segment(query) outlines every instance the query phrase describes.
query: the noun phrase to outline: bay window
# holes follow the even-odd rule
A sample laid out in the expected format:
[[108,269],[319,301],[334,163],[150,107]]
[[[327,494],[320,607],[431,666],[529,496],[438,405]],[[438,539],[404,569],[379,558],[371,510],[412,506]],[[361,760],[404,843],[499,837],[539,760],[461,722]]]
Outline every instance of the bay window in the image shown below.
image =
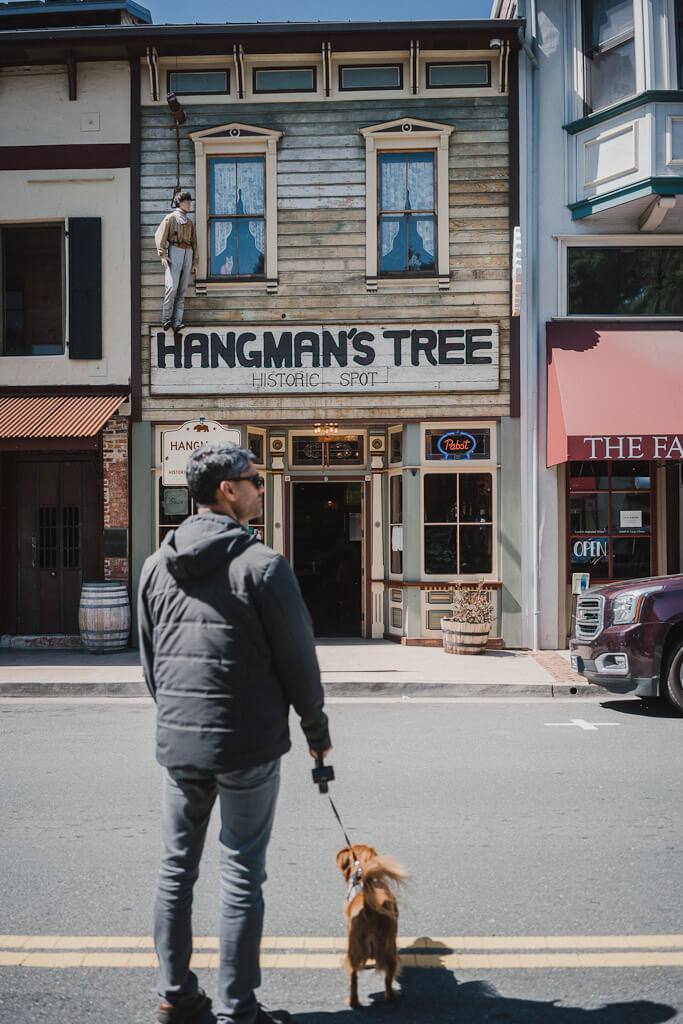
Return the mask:
[[636,73],[633,0],[583,0],[583,45],[585,76],[585,99],[587,112],[596,111],[636,93]]

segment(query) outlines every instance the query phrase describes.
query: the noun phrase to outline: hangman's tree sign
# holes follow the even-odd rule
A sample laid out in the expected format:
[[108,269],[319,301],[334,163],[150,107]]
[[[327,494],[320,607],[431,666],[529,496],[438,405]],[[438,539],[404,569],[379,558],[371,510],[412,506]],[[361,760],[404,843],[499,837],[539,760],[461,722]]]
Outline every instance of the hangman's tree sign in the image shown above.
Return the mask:
[[329,392],[466,391],[497,390],[499,386],[499,329],[496,323],[443,323],[414,326],[407,325],[261,326],[243,325],[201,329],[189,327],[175,333],[156,327],[151,328],[150,363],[150,392],[159,394],[215,393],[220,392],[254,394],[290,392],[316,393]]

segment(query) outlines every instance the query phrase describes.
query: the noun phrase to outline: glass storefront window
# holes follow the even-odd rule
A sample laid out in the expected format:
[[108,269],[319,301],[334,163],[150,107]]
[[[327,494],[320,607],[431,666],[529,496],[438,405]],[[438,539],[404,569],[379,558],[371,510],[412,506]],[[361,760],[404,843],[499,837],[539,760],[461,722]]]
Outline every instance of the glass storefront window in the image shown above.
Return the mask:
[[396,474],[390,477],[390,572],[398,574],[402,573],[403,567],[403,525],[402,502],[402,474]]
[[402,460],[403,434],[401,429],[396,431],[390,432],[389,438],[390,454],[390,461],[392,464],[401,462]]
[[567,246],[567,290],[569,315],[662,316],[680,316],[683,311],[683,246],[648,246],[640,245],[627,248],[616,246]]
[[570,462],[570,490],[574,491],[583,490],[587,491],[604,490],[608,488],[609,478],[608,462],[602,461],[587,461],[583,462]]
[[491,473],[429,473],[424,475],[424,525],[425,573],[458,575],[485,574],[492,572],[493,510],[493,479]]
[[589,572],[592,581],[638,578],[652,574],[652,501],[650,464],[639,461],[617,461],[613,462],[571,462],[569,471],[569,572]]
[[248,432],[247,448],[254,453],[256,465],[265,465],[265,433]]
[[190,496],[187,487],[179,486],[164,486],[160,478],[158,482],[159,514],[158,546],[160,545],[166,535],[178,526],[189,516],[195,514],[196,509],[194,501]]
[[[158,485],[158,527],[157,546],[160,546],[165,536],[183,522],[189,516],[195,514],[197,510],[195,502],[190,496],[188,488],[180,486],[164,486],[159,478]],[[265,530],[264,515],[262,514],[259,518],[250,520],[248,527],[250,533],[258,533],[262,540],[265,541]]]
[[429,429],[425,431],[425,458],[429,461],[454,461],[477,460],[488,461],[491,457],[491,432],[490,428],[457,429],[449,427],[439,429]]
[[292,440],[292,465],[300,467],[313,466],[361,466],[364,462],[364,442],[362,436],[354,435],[341,435],[328,440],[316,435],[295,435]]

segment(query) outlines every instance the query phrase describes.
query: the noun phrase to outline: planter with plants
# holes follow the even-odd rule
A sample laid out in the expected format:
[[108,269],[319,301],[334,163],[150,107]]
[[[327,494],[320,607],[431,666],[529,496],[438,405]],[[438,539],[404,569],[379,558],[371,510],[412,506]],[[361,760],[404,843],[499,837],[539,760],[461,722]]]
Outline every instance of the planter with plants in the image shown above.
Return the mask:
[[452,618],[442,618],[441,623],[443,646],[445,652],[451,654],[480,654],[485,650],[492,625],[493,607],[490,598],[490,591],[483,582],[474,586],[467,584],[455,584],[452,589],[453,597],[453,609]]

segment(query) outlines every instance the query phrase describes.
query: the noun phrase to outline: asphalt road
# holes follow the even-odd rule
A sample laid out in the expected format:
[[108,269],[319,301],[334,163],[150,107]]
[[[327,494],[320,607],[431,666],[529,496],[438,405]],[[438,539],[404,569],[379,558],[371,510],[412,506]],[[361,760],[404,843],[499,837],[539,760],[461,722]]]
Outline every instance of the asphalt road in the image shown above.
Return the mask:
[[[388,1008],[372,998],[383,986],[372,972],[360,979],[366,1018],[380,1024],[499,1021],[541,1024],[646,1024],[683,1018],[683,938],[682,906],[683,787],[680,752],[683,721],[659,705],[630,700],[461,700],[449,701],[338,701],[329,706],[336,773],[333,794],[352,839],[399,858],[413,876],[402,903],[400,933],[414,950],[426,947],[425,938],[451,940],[427,950],[432,966],[407,966],[402,975],[402,999]],[[82,936],[139,938],[141,951],[151,933],[151,911],[159,850],[159,772],[153,752],[154,710],[149,700],[53,701],[0,701],[0,946],[0,954],[27,948],[50,952],[54,936],[82,951]],[[283,761],[283,785],[270,852],[264,935],[283,938],[287,967],[265,966],[261,996],[266,1005],[286,1005],[299,1024],[353,1024],[364,1017],[347,1009],[344,972],[295,955],[303,937],[315,937],[311,950],[330,951],[343,935],[343,884],[333,865],[336,852],[345,843],[330,808],[310,782],[311,763],[298,730],[293,727],[294,751]],[[0,966],[0,1020],[12,1024],[34,1022],[151,1022],[156,1018],[155,969],[117,966],[111,952],[106,966],[45,967],[37,954],[25,966]],[[217,820],[213,819],[195,899],[195,933],[201,937],[217,936]],[[199,974],[211,994],[217,972],[200,968]],[[576,964],[576,952],[589,955],[579,966],[557,966],[556,956]]]

